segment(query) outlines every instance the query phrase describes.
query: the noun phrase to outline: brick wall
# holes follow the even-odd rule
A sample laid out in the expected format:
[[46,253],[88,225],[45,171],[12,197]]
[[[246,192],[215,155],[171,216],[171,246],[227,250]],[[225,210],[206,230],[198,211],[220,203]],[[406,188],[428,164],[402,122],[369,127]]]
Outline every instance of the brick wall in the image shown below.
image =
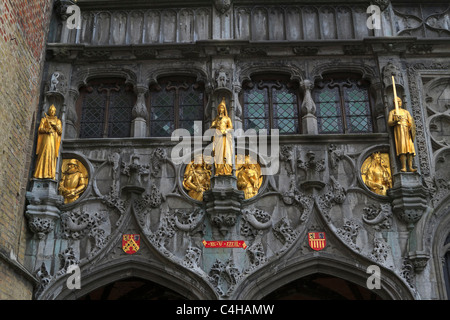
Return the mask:
[[23,274],[17,271],[17,267],[10,267],[15,264],[23,264],[27,228],[24,216],[25,199],[35,128],[35,119],[38,108],[39,96],[45,50],[45,45],[53,0],[1,0],[0,7],[0,184],[0,299],[30,299],[32,295],[31,285]]

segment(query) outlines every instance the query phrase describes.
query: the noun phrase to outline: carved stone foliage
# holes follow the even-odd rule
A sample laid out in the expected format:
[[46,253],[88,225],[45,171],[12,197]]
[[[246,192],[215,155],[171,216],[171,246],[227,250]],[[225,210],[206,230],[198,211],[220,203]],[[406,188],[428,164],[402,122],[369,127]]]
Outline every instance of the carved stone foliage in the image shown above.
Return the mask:
[[392,225],[392,211],[390,203],[382,203],[378,206],[373,204],[369,206],[364,208],[363,221],[368,224],[373,226],[376,231],[382,231],[380,230],[390,229]]
[[356,241],[360,227],[358,223],[356,221],[352,220],[347,220],[342,227],[340,227],[337,231],[337,233],[344,242],[353,249],[358,251],[362,250],[357,246]]
[[[92,163],[91,180],[92,186],[80,201],[62,208],[58,240],[63,242],[54,269],[42,273],[44,280],[54,275],[58,277],[65,276],[67,268],[73,264],[87,265],[92,269],[106,257],[111,260],[123,258],[125,254],[118,243],[122,233],[135,233],[141,236],[141,247],[150,246],[151,250],[141,248],[136,256],[147,258],[150,252],[157,252],[171,264],[196,274],[206,281],[221,299],[232,297],[239,285],[245,281],[246,277],[287,256],[298,254],[298,250],[290,249],[307,246],[306,242],[302,244],[312,223],[320,225],[320,229],[326,231],[329,244],[324,250],[329,253],[339,246],[370,259],[379,264],[387,266],[393,259],[391,247],[379,234],[395,228],[390,204],[372,205],[368,199],[370,192],[358,186],[356,175],[350,176],[346,172],[356,172],[356,160],[362,149],[352,149],[353,153],[346,151],[343,145],[329,145],[315,146],[314,152],[294,144],[281,146],[281,159],[284,163],[281,172],[263,183],[255,201],[243,197],[237,186],[237,181],[226,183],[218,180],[211,184],[211,192],[201,201],[192,199],[183,188],[185,165],[171,163],[170,150],[163,145],[145,146],[137,144],[132,148],[126,145],[119,151],[111,148],[104,153],[85,142],[86,148],[77,149]],[[204,243],[211,241],[243,241],[246,247],[220,248],[210,248]]]
[[72,240],[80,240],[87,237],[93,240],[90,254],[91,255],[101,249],[106,243],[106,241],[109,230],[105,228],[104,224],[108,221],[107,213],[104,211],[99,213],[97,212],[88,212],[82,209],[79,211],[63,212],[61,215],[62,238]]
[[216,260],[208,274],[209,279],[212,284],[220,296],[226,297],[230,295],[238,281],[241,276],[241,274],[234,264],[233,259],[230,258],[224,262]]

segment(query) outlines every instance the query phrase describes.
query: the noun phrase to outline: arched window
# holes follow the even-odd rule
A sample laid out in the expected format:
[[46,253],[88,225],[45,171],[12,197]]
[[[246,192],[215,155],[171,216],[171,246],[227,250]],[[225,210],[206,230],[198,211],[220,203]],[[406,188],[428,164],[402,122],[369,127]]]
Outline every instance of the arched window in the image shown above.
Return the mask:
[[244,83],[243,104],[243,118],[244,130],[253,129],[257,131],[261,129],[266,129],[270,132],[271,129],[279,129],[279,134],[295,134],[300,132],[299,106],[301,105],[298,93],[298,86],[292,82],[287,78],[275,76],[271,77],[264,76],[252,77],[252,81],[248,81]]
[[150,92],[150,135],[157,137],[169,137],[175,129],[182,128],[186,129],[192,134],[195,132],[202,132],[200,128],[195,128],[195,122],[203,121],[204,106],[205,102],[204,93],[204,88],[201,84],[196,82],[194,78],[166,77],[158,81],[158,85],[152,86]]
[[130,137],[131,131],[132,109],[135,103],[136,98],[131,85],[125,84],[124,79],[114,78],[108,79],[99,79],[91,81],[85,86],[80,89],[80,96],[77,103],[77,109],[79,116],[79,121],[78,125],[80,138],[115,138]]
[[369,89],[369,84],[365,81],[353,75],[345,75],[337,74],[324,77],[321,81],[317,82],[314,89],[314,99],[316,106],[316,112],[319,133],[329,134],[350,133],[369,133],[373,132],[373,127]]

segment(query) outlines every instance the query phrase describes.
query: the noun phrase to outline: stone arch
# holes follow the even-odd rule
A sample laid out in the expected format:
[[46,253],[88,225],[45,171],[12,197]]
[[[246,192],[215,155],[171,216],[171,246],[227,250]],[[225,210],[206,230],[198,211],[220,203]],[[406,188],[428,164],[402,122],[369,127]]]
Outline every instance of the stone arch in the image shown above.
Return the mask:
[[278,74],[285,75],[289,76],[291,81],[300,82],[305,78],[305,72],[296,66],[290,65],[289,64],[285,65],[271,65],[257,65],[253,66],[245,67],[241,69],[238,75],[239,83],[241,85],[246,81],[250,81],[252,76],[268,74]]
[[446,254],[449,254],[450,250],[450,245],[447,240],[450,236],[450,196],[447,194],[443,201],[437,206],[433,214],[429,214],[424,222],[428,226],[422,235],[424,244],[430,248],[431,248],[432,259],[430,259],[436,275],[436,284],[438,295],[438,299],[449,299],[450,288],[446,286],[445,269],[444,271],[445,262],[444,262]]
[[[366,287],[369,275],[361,264],[339,256],[322,253],[318,257],[313,254],[305,256],[301,259],[294,259],[285,265],[283,269],[275,271],[277,273],[267,272],[271,268],[267,266],[264,270],[259,270],[246,279],[241,286],[241,290],[236,292],[235,299],[262,299],[283,286],[301,278],[315,274],[323,274],[333,276],[353,283],[362,287]],[[393,300],[414,299],[413,295],[404,282],[394,275],[387,269],[380,267],[381,275],[381,289],[374,289],[376,294],[383,300]],[[367,262],[367,266],[374,263]]]
[[106,285],[122,280],[130,278],[138,278],[146,281],[150,281],[158,285],[166,288],[184,297],[189,300],[212,300],[217,298],[212,288],[198,276],[187,271],[179,272],[176,267],[171,265],[171,263],[160,263],[154,259],[150,260],[141,257],[127,256],[120,259],[116,259],[108,262],[97,267],[93,267],[88,264],[81,268],[81,288],[78,290],[71,290],[67,288],[66,283],[68,276],[63,276],[47,288],[39,298],[42,300],[75,300],[83,297],[93,291]]
[[71,86],[70,86],[72,90],[79,90],[82,86],[87,85],[89,81],[98,78],[122,78],[125,80],[125,84],[131,84],[135,88],[137,84],[137,76],[134,71],[128,69],[122,68],[118,68],[111,66],[107,67],[93,69],[89,68],[80,71],[76,71],[72,74],[71,81]]
[[350,73],[357,74],[361,75],[361,78],[370,82],[371,84],[380,82],[379,77],[375,69],[370,67],[363,64],[349,63],[337,60],[334,60],[329,63],[325,63],[315,66],[311,72],[311,81],[316,81],[322,79],[325,74],[342,73]]

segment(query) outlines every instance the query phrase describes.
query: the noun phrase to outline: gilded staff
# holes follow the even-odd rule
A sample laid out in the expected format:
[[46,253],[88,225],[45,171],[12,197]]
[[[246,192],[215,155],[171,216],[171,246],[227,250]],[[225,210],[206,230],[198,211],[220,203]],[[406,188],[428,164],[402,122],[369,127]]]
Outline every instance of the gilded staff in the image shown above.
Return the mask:
[[393,89],[394,95],[394,101],[396,114],[398,114],[398,107],[399,109],[397,98],[396,88],[394,76],[392,76]]

